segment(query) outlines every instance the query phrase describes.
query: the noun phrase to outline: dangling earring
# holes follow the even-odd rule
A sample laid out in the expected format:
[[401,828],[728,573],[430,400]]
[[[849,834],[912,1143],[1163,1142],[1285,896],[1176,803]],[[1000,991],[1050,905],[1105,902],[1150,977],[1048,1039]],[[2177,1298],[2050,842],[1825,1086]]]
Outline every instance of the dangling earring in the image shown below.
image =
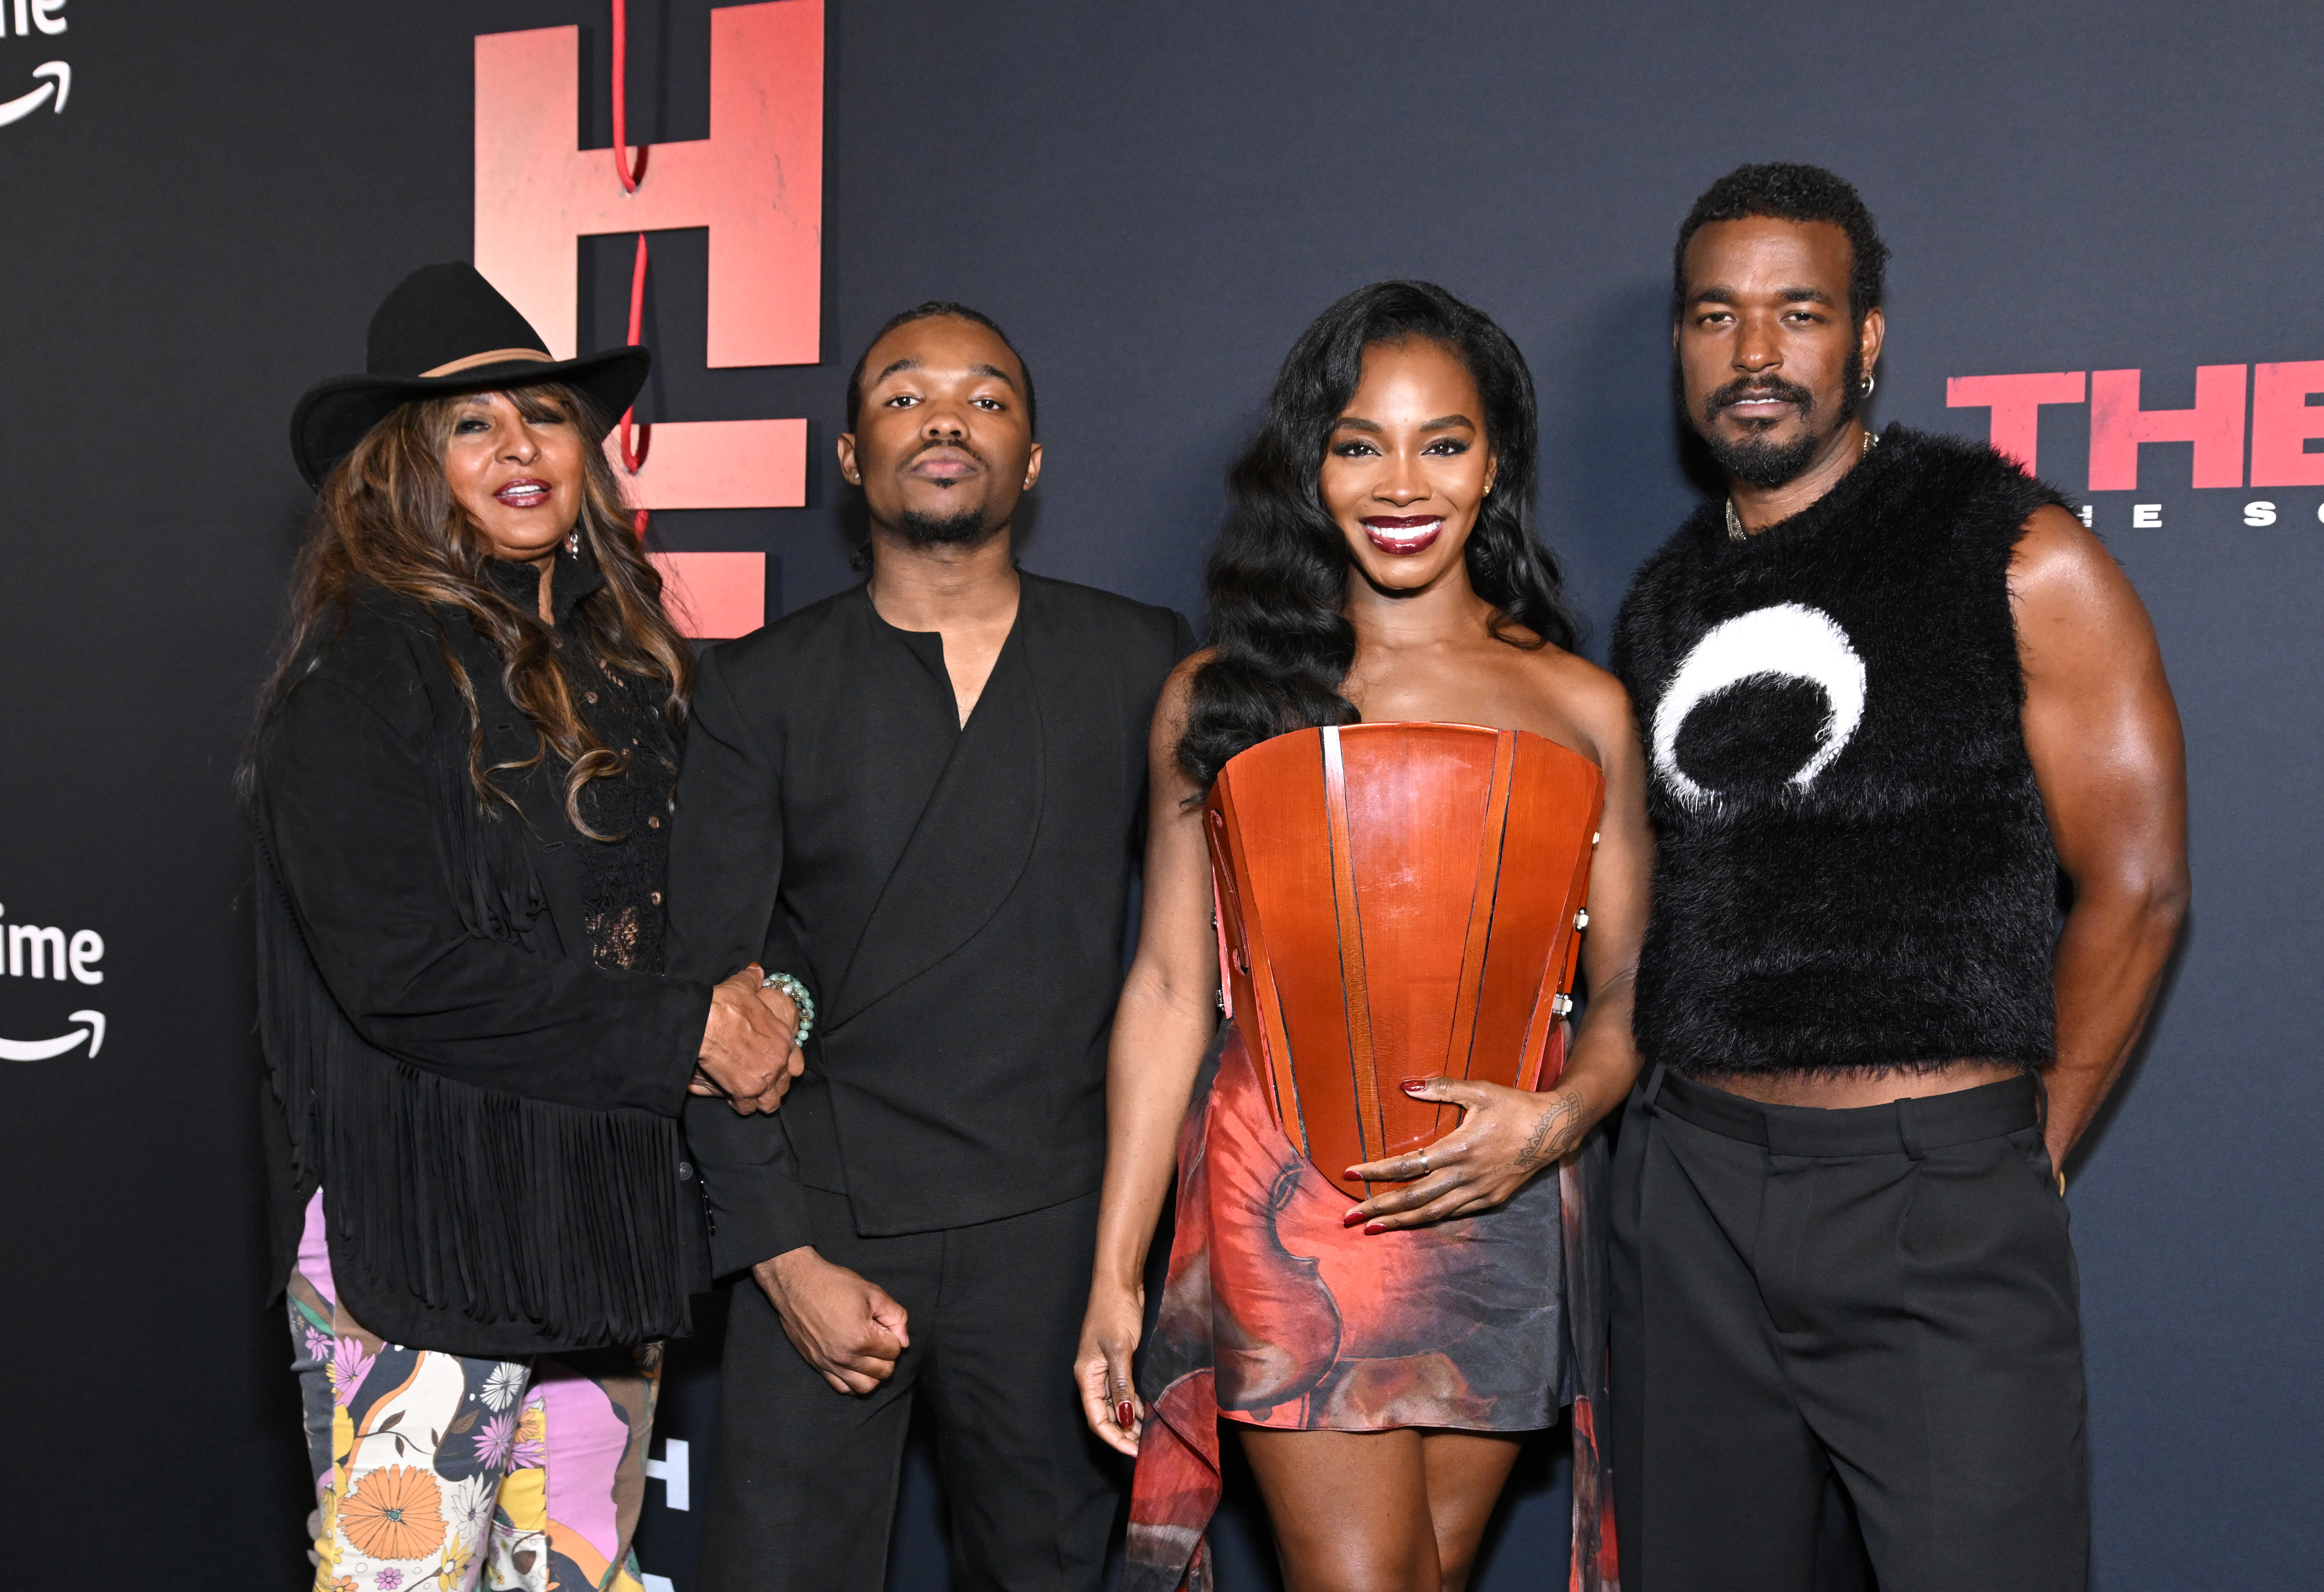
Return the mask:
[[565,547],[567,556],[577,557],[581,541],[580,533],[576,524],[576,528],[569,532],[565,541]]

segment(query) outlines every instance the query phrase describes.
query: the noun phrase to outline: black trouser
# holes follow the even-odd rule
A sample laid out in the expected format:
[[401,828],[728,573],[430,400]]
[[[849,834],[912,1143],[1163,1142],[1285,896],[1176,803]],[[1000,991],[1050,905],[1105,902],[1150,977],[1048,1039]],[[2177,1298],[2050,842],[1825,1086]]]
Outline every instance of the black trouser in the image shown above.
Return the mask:
[[866,1396],[835,1393],[794,1348],[766,1297],[747,1278],[734,1286],[723,1366],[719,1431],[707,1486],[699,1586],[706,1592],[881,1592],[913,1395],[925,1395],[937,1421],[939,1468],[949,1509],[955,1585],[964,1592],[1095,1592],[1119,1504],[1118,1466],[1086,1429],[1071,1376],[1093,1258],[1097,1195],[976,1226],[889,1238],[859,1238],[844,1196],[809,1190],[816,1251],[884,1287],[908,1311],[910,1344],[889,1381]]
[[2089,1528],[2076,1262],[2038,1122],[2038,1083],[2031,1077],[1879,1107],[1837,1110],[1765,1106],[1659,1072],[1632,1095],[1615,1159],[1612,1221],[1614,1487],[1625,1592],[1805,1592],[1813,1583],[1819,1504],[1834,1472],[1855,1505],[1882,1592],[2078,1592],[2087,1585]]

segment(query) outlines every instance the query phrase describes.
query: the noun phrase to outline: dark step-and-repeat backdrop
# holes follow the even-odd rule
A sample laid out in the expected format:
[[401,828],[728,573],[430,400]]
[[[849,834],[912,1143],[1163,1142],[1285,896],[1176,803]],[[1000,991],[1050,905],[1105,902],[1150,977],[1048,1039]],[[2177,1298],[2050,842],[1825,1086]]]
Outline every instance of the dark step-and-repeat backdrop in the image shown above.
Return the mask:
[[[1543,523],[1602,640],[1627,576],[1691,504],[1670,403],[1668,279],[1673,230],[1698,190],[1744,160],[1814,160],[1858,184],[1896,251],[1877,416],[2001,442],[2068,492],[2128,569],[2157,620],[2190,742],[2197,907],[2153,1035],[2071,1187],[2089,1347],[2099,1582],[2109,1592],[2312,1586],[2324,1556],[2319,1256],[2319,728],[2324,674],[2324,41],[2311,6],[1960,3],[1942,6],[1467,4],[931,5],[919,0],[634,0],[628,17],[627,139],[650,150],[634,197],[615,172],[607,0],[0,1],[0,1331],[6,1587],[290,1587],[301,1582],[302,1451],[281,1316],[264,1308],[246,850],[228,788],[307,501],[283,438],[300,391],[361,363],[369,310],[416,263],[472,257],[565,349],[624,338],[641,233],[650,248],[641,330],[658,353],[638,493],[700,635],[733,634],[852,580],[833,443],[848,361],[890,311],[933,296],[965,299],[1007,325],[1039,376],[1048,461],[1024,551],[1028,566],[1198,612],[1198,562],[1222,516],[1222,468],[1295,332],[1324,303],[1368,279],[1432,277],[1499,317],[1526,350],[1543,393]],[[652,1584],[687,1592],[715,1392],[717,1302],[671,1378],[641,1544]],[[1557,1439],[1542,1440],[1514,1485],[1478,1583],[1492,1592],[1562,1581],[1565,1512]],[[945,1587],[941,1511],[924,1455],[913,1459],[893,1584]],[[1226,1587],[1274,1584],[1247,1493],[1222,1534]]]

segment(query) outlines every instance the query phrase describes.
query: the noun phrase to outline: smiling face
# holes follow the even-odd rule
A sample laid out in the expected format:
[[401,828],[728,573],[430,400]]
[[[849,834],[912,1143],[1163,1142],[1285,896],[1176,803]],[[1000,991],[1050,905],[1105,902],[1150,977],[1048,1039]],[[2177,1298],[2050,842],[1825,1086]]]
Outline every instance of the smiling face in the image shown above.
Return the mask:
[[862,490],[874,527],[916,543],[972,545],[1009,526],[1020,496],[1038,477],[1041,449],[1032,437],[1022,366],[1005,341],[985,326],[948,315],[936,315],[896,327],[866,353],[862,401],[853,431],[837,438],[842,474]]
[[1674,334],[1687,416],[1728,474],[1758,487],[1780,486],[1808,468],[1855,414],[1862,373],[1877,361],[1883,328],[1882,312],[1869,309],[1860,327],[1850,320],[1849,296],[1852,254],[1847,233],[1833,223],[1750,217],[1705,225],[1691,238],[1685,253],[1683,300]]
[[454,500],[487,539],[494,557],[533,563],[549,557],[579,518],[583,503],[586,451],[590,445],[565,404],[552,394],[532,389],[517,396],[491,391],[462,398],[455,410],[442,464]]
[[1497,456],[1483,429],[1484,405],[1476,382],[1459,355],[1439,343],[1416,337],[1368,346],[1363,354],[1360,380],[1329,435],[1319,478],[1319,494],[1367,580],[1384,591],[1408,592],[1427,588],[1462,563],[1465,545],[1496,474]]

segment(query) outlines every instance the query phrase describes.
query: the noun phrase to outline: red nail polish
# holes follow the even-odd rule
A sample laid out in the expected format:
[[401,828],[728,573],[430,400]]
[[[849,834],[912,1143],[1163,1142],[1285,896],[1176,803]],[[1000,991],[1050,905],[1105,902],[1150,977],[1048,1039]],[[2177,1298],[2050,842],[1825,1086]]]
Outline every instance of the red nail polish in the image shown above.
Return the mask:
[[1425,1086],[1427,1080],[1421,1078],[1406,1078],[1400,1081],[1400,1088],[1406,1093],[1412,1093]]
[[1349,1212],[1343,1219],[1343,1228],[1355,1226],[1359,1222],[1366,1219],[1360,1210]]
[[1126,1431],[1132,1426],[1135,1417],[1135,1408],[1130,1401],[1122,1401],[1116,1405],[1116,1413],[1119,1425]]
[[1367,1235],[1374,1235],[1388,1230],[1380,1223],[1377,1221],[1369,1222],[1364,1230]]

